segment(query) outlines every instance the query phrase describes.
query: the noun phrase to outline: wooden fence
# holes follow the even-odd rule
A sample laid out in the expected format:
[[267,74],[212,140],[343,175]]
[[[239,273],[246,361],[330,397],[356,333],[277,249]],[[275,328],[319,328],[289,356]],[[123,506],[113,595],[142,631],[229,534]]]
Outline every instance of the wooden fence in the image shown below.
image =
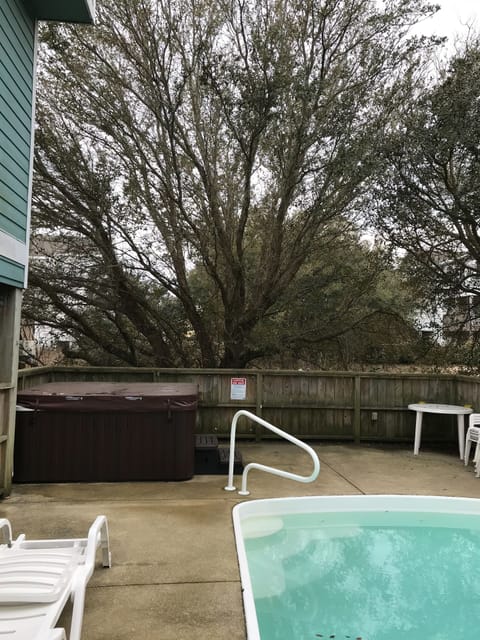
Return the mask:
[[[480,410],[480,378],[450,375],[296,371],[266,371],[210,369],[175,369],[72,367],[46,367],[19,371],[18,389],[26,388],[49,382],[69,381],[162,382],[193,382],[199,389],[198,433],[215,433],[220,437],[228,437],[231,421],[235,412],[241,408],[251,411],[292,434],[303,439],[400,442],[413,441],[415,414],[407,409],[407,404],[419,401],[469,405]],[[456,442],[456,420],[454,416],[431,415],[425,414],[422,441]],[[243,418],[238,423],[238,437],[261,439],[270,437],[264,429]],[[246,379],[245,399],[232,399],[232,378]]]

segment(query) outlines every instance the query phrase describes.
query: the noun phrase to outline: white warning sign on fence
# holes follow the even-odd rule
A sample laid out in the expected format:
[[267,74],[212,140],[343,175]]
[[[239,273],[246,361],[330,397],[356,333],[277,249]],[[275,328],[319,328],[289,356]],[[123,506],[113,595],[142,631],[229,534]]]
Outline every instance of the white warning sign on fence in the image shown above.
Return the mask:
[[246,378],[231,378],[231,386],[230,399],[235,400],[244,400],[246,397]]

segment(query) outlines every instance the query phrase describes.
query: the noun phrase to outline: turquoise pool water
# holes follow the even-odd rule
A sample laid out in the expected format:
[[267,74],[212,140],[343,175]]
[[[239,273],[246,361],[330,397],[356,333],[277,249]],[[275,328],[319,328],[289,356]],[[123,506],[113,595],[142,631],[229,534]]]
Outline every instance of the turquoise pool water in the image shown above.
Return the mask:
[[319,638],[341,640],[478,640],[480,633],[480,516],[475,514],[392,512],[353,513],[343,512],[294,514],[252,517],[241,524],[261,640],[313,640]]

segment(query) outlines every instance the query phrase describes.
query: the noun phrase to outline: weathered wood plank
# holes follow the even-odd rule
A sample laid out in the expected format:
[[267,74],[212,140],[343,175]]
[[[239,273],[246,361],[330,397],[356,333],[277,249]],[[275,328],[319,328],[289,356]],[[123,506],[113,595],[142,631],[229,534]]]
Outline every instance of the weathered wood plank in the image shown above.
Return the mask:
[[[223,438],[228,438],[232,417],[239,408],[246,408],[293,435],[311,439],[346,439],[358,441],[413,441],[415,414],[407,409],[407,404],[420,401],[462,404],[469,404],[480,409],[480,378],[447,375],[363,373],[340,372],[264,371],[260,372],[210,369],[94,368],[57,367],[24,371],[19,373],[19,388],[50,381],[68,380],[186,382],[197,384],[199,390],[198,433],[214,433]],[[422,442],[456,440],[455,422],[448,416],[426,415]],[[272,437],[268,431],[242,418],[238,424],[238,437],[263,438]],[[230,393],[232,377],[243,377],[247,379],[246,400],[231,400]]]

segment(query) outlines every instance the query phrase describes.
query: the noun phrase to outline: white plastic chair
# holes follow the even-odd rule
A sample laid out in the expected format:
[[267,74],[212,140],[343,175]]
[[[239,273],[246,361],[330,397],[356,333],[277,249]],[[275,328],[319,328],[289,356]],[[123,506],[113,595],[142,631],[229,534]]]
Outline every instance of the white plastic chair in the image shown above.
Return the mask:
[[480,456],[480,413],[472,413],[469,417],[469,425],[466,436],[465,443],[464,463],[467,466],[469,462],[470,453],[472,442],[476,444],[474,456],[474,460],[476,475],[479,478],[480,466],[478,463]]
[[476,452],[474,458],[474,463],[475,475],[477,478],[480,477],[480,447],[477,447]]
[[[89,530],[87,538],[26,541],[24,533],[12,542],[10,521],[0,518],[0,528],[4,543],[0,545],[0,637],[15,640],[68,640],[80,640],[82,626],[86,586],[94,570],[97,550],[101,546],[103,567],[110,567],[111,563],[107,519],[102,515],[96,518]],[[68,637],[63,628],[54,628],[69,598],[73,601],[70,631]]]

